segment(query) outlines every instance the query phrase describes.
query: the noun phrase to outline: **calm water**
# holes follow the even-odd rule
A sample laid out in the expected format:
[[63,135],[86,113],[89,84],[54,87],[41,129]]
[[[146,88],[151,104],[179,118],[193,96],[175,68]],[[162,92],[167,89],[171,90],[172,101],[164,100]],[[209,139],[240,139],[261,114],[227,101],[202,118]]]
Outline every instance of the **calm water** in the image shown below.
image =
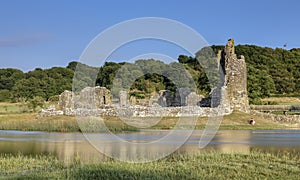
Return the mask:
[[[72,161],[76,157],[80,157],[81,162],[94,162],[103,160],[105,156],[97,151],[84,137],[81,133],[55,133],[35,132],[13,131],[0,131],[0,153],[22,153],[27,155],[42,154],[52,154],[56,156],[61,160],[68,162]],[[211,151],[222,152],[237,152],[248,153],[255,149],[276,153],[287,151],[293,153],[300,153],[300,130],[220,130],[209,144],[209,145],[201,149],[199,147],[199,141],[203,131],[196,130],[184,145],[179,148],[176,152],[183,153],[195,153]],[[168,142],[170,143],[157,144],[144,148],[139,146],[135,147],[131,146],[129,147],[119,142],[111,143],[115,141],[108,136],[106,138],[107,142],[108,142],[104,149],[107,152],[123,156],[131,156],[134,154],[162,153],[162,149],[171,147],[175,145],[176,141]],[[148,130],[135,133],[125,134],[116,134],[122,139],[132,142],[149,142],[154,141],[166,135],[171,131],[163,130]],[[179,135],[184,131],[179,129],[176,133]]]

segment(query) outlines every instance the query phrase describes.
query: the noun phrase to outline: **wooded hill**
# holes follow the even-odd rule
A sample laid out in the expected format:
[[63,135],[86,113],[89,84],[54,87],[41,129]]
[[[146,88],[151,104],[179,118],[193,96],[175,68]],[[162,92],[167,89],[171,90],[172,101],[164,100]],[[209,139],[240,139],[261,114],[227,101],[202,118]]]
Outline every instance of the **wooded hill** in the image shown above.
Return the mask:
[[[97,85],[106,87],[110,89],[117,72],[126,64],[129,68],[123,68],[121,74],[130,76],[134,69],[130,69],[130,64],[124,63],[106,62],[102,67],[98,68],[80,64],[83,73],[75,71],[78,62],[70,62],[67,67],[55,67],[48,69],[35,68],[37,69],[25,73],[20,70],[10,68],[0,69],[0,101],[13,101],[28,100],[33,98],[39,96],[47,100],[57,100],[59,94],[66,90],[72,90],[73,77],[81,79],[75,85],[79,90],[87,86],[92,86]],[[300,94],[300,49],[296,49],[286,50],[279,48],[274,49],[266,47],[261,47],[253,45],[239,45],[235,47],[235,51],[238,56],[243,55],[245,56],[247,67],[247,76],[248,93],[251,104],[261,104],[260,99],[275,94]],[[205,73],[203,69],[195,58],[179,54],[178,63],[174,62],[167,66],[163,62],[156,60],[140,60],[136,62],[142,64],[147,62],[146,66],[140,66],[146,68],[159,69],[160,74],[172,73],[175,75],[181,73],[178,71],[179,63],[189,71],[196,85],[196,90],[198,94],[208,95],[211,89]],[[147,98],[152,92],[167,89],[175,93],[176,87],[172,81],[164,76],[154,73],[147,73],[136,80],[130,87],[130,94],[139,98]],[[224,48],[224,46],[210,46],[215,53]],[[98,77],[91,77],[96,73]],[[118,92],[111,92],[115,94]]]

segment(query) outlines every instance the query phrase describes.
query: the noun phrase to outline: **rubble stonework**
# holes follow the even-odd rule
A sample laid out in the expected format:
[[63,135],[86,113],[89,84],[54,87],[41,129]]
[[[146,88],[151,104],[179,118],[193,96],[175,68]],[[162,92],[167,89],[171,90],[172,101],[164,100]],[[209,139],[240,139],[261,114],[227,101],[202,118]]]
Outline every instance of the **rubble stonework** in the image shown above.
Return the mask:
[[166,107],[171,106],[172,101],[171,92],[172,91],[166,90],[160,90],[159,93],[158,104],[163,107]]
[[191,92],[186,98],[186,102],[187,106],[197,106],[200,101],[204,98],[204,96],[196,94],[195,92]]
[[99,108],[103,106],[104,105],[111,105],[111,94],[109,90],[104,87],[101,87],[97,86],[95,87],[87,87],[82,90],[79,94],[80,95],[75,95],[75,93],[70,91],[66,90],[59,96],[58,109],[59,110],[64,112],[74,110],[72,109],[83,108],[90,109]]
[[101,87],[97,86],[95,87],[87,87],[82,90],[78,96],[75,96],[74,103],[75,108],[82,108],[93,109],[102,107],[104,105],[110,105],[111,103],[111,94],[109,90],[104,87]]
[[225,94],[227,101],[223,101],[223,106],[230,106],[231,109],[236,109],[245,112],[249,113],[250,109],[247,91],[247,73],[246,64],[244,56],[241,56],[239,60],[235,54],[234,45],[234,39],[229,39],[223,51],[219,52],[219,61],[224,71],[225,75],[224,85],[223,86],[225,90]]
[[111,98],[112,100],[112,96],[111,93],[107,88],[103,87],[100,87],[98,86],[94,88],[95,97],[96,101],[96,107],[100,107],[104,105],[111,105],[112,103]]
[[58,109],[62,111],[65,111],[67,109],[73,109],[74,107],[74,101],[73,99],[75,96],[73,92],[66,90],[64,92],[59,95],[59,100],[58,107],[59,107]]
[[149,98],[148,106],[158,105],[159,94],[158,93],[154,91],[151,95],[150,100]]
[[173,101],[173,106],[186,106],[187,104],[187,98],[186,100],[187,96],[191,93],[191,90],[188,88],[178,88],[175,94]]
[[128,96],[126,91],[122,90],[120,91],[119,92],[119,105],[122,106],[127,106],[129,104],[128,101],[128,97],[126,96]]
[[55,116],[63,115],[64,113],[64,112],[60,110],[56,110],[55,106],[54,105],[50,105],[47,109],[42,109],[40,113],[38,114],[38,118],[48,117]]
[[192,91],[188,88],[178,88],[175,94],[173,96],[170,90],[161,90],[159,93],[158,104],[163,107],[171,107],[182,106],[186,106],[187,104],[187,97],[191,92]]

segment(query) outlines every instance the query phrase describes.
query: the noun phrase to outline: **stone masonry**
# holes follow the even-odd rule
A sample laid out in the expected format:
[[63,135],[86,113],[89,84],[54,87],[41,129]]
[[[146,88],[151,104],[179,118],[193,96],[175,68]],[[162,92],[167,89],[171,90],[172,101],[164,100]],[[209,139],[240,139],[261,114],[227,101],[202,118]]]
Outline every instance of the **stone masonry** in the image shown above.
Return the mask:
[[75,93],[70,91],[66,90],[59,96],[58,110],[59,110],[63,111],[66,115],[66,111],[69,111],[74,109],[81,108],[92,109],[99,108],[105,105],[111,105],[111,94],[109,90],[104,87],[101,87],[97,86],[95,87],[87,87],[82,90],[79,94],[80,95],[75,95]]
[[[148,105],[140,106],[136,104],[137,100],[132,98],[128,100],[128,93],[125,91],[119,91],[119,104],[112,104],[112,97],[110,91],[104,87],[86,87],[77,95],[70,91],[64,91],[59,97],[58,111],[62,111],[66,115],[87,115],[91,114],[100,115],[116,116],[115,107],[125,108],[124,113],[127,114],[131,114],[135,116],[156,116],[160,108],[168,112],[167,116],[177,116],[177,111],[182,107],[188,110],[189,114],[194,114],[189,110],[198,109],[194,115],[200,115],[205,116],[204,112],[208,111],[208,107],[215,109],[219,106],[225,108],[225,114],[229,114],[235,109],[249,113],[250,109],[247,92],[247,75],[245,58],[242,56],[238,59],[234,49],[234,39],[229,39],[224,49],[218,53],[217,62],[216,68],[219,68],[225,75],[221,82],[211,93],[210,97],[206,98],[191,91],[187,88],[179,88],[176,93],[172,93],[168,90],[160,90],[159,95],[155,95],[156,99],[151,98],[151,102],[149,101]],[[219,102],[211,105],[212,102],[216,102],[215,99]],[[125,113],[129,109],[130,109],[130,113]],[[175,115],[171,115],[173,111]]]
[[239,60],[235,54],[234,43],[234,39],[229,39],[226,45],[224,50],[219,52],[218,57],[219,57],[219,61],[223,69],[225,74],[225,78],[223,86],[225,92],[224,96],[228,99],[226,101],[222,101],[223,105],[226,106],[224,105],[230,106],[231,109],[236,109],[245,112],[249,113],[250,109],[247,91],[247,73],[246,64],[244,56],[241,56]]
[[75,94],[73,92],[66,90],[64,92],[59,95],[59,99],[58,108],[59,110],[64,111],[67,109],[73,109],[74,107],[74,103],[73,99],[75,96]]

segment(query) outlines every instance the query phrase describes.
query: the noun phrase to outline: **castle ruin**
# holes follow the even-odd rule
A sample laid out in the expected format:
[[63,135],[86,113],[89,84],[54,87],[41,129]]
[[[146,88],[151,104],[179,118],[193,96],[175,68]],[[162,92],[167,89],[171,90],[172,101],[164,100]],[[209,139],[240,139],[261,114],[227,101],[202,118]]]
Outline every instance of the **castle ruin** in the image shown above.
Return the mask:
[[[61,111],[57,114],[72,115],[85,114],[90,112],[94,115],[118,116],[114,109],[117,107],[131,109],[129,114],[137,115],[144,114],[143,116],[154,116],[160,111],[156,108],[165,109],[167,116],[172,116],[181,111],[177,108],[186,107],[187,113],[194,116],[197,115],[205,115],[209,108],[214,108],[220,106],[225,109],[225,114],[231,113],[234,109],[249,113],[250,109],[247,92],[247,75],[246,64],[244,56],[237,58],[234,48],[234,39],[229,39],[224,49],[218,52],[217,59],[218,67],[220,71],[221,83],[211,92],[210,97],[205,98],[201,95],[199,95],[187,88],[179,88],[173,96],[169,90],[161,90],[155,100],[150,98],[148,105],[136,105],[137,100],[134,98],[128,98],[128,93],[125,91],[119,91],[119,104],[112,104],[112,96],[109,90],[104,87],[86,87],[78,94],[65,90],[59,97],[58,111]],[[216,99],[219,102],[213,105],[212,101]],[[193,113],[189,108],[193,107]],[[42,113],[48,113],[44,109]]]
[[224,96],[222,99],[223,106],[229,106],[232,110],[234,109],[249,113],[250,109],[247,90],[247,73],[246,64],[244,56],[237,58],[237,55],[235,53],[234,43],[234,39],[229,39],[224,49],[218,53],[218,60],[223,71],[225,75],[224,81],[223,88],[225,92]]

